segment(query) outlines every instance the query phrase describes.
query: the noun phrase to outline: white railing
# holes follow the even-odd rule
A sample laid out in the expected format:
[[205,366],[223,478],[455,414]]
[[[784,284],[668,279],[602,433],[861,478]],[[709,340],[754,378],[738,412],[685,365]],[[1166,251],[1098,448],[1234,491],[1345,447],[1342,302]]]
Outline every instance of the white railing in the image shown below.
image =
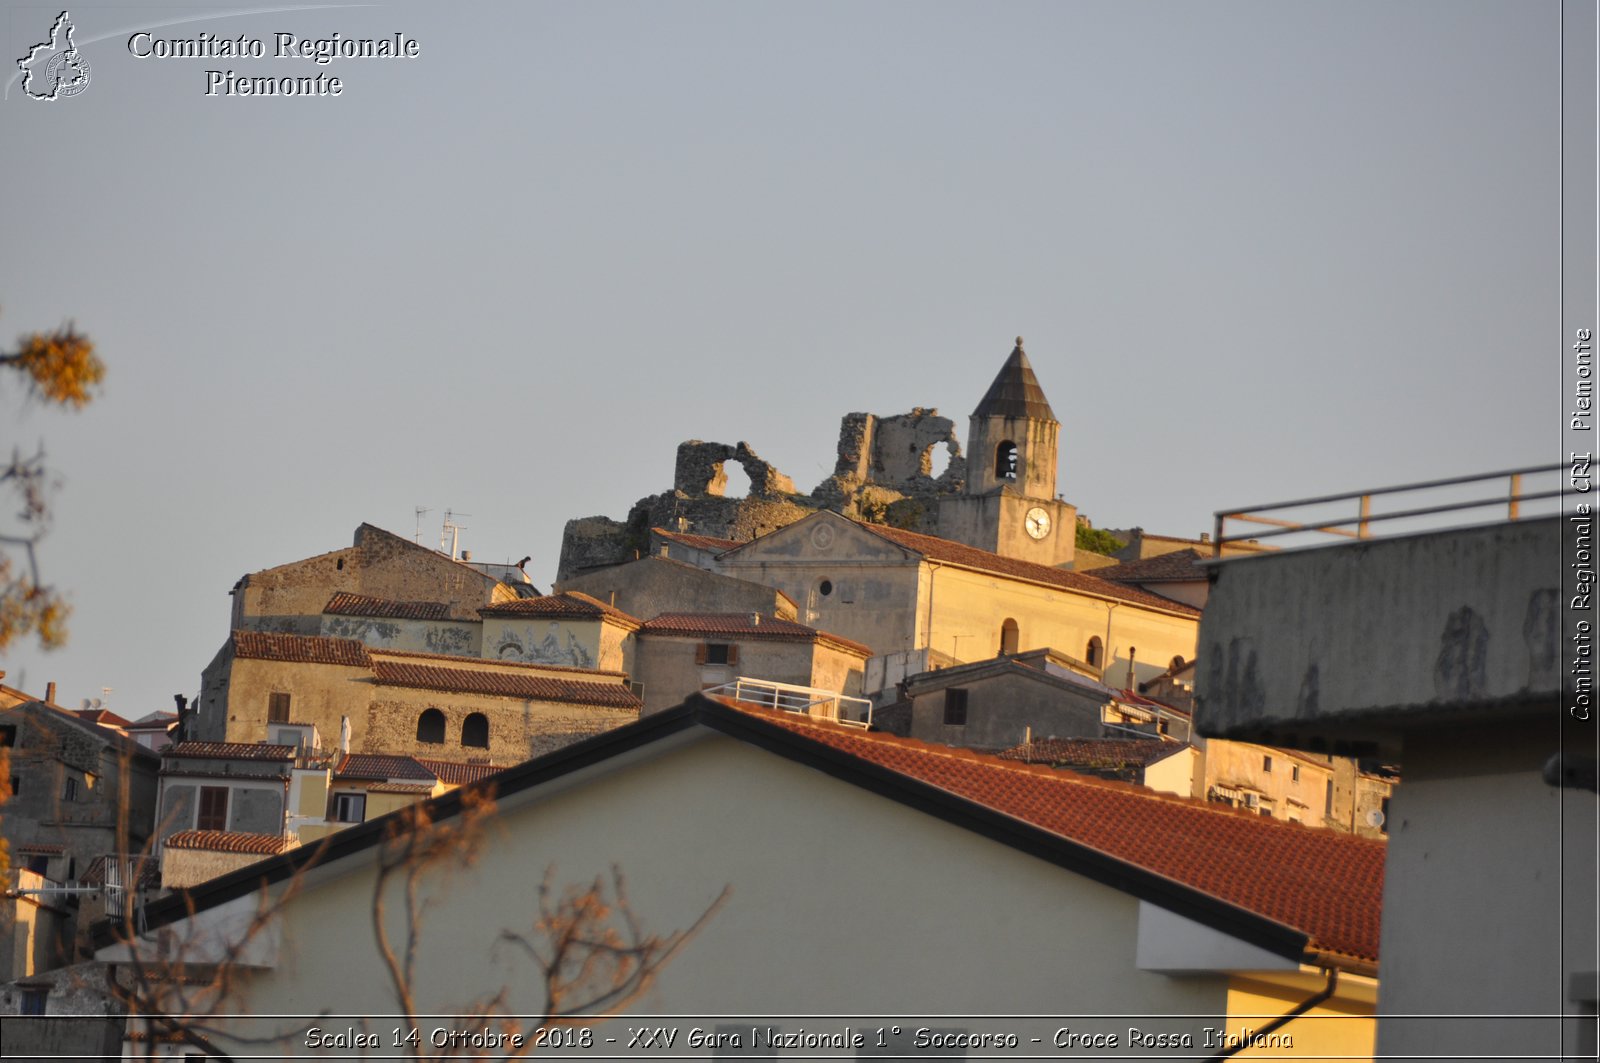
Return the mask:
[[706,693],[730,697],[734,700],[831,721],[863,729],[870,729],[873,703],[866,699],[848,696],[825,690],[740,676],[735,681],[710,689]]
[[[1359,539],[1412,532],[1442,530],[1557,513],[1563,492],[1560,476],[1568,467],[1552,465],[1498,471],[1305,499],[1216,511],[1212,556],[1221,556],[1226,545],[1249,544],[1280,536],[1301,536],[1264,548],[1320,545],[1317,535]],[[1229,522],[1267,526],[1269,530],[1229,534]],[[1386,509],[1375,505],[1380,501],[1394,507]]]

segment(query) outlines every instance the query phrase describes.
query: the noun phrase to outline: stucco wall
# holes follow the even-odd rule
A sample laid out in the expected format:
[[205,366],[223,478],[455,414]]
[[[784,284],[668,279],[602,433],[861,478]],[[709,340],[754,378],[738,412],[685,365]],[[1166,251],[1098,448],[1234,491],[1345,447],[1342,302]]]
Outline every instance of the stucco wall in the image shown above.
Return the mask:
[[[813,686],[813,645],[806,642],[743,640],[724,638],[691,638],[646,634],[637,637],[635,678],[644,685],[644,712],[648,714],[677,705],[689,695],[706,687],[730,682],[741,676],[804,686]],[[738,661],[731,665],[696,664],[697,649],[703,642],[738,645]]]
[[483,618],[482,655],[489,659],[582,668],[600,668],[602,622],[596,618],[579,620],[546,618],[527,619],[491,616]]
[[[1261,792],[1275,818],[1296,819],[1308,826],[1324,826],[1328,783],[1335,776],[1332,767],[1276,748],[1224,740],[1211,740],[1206,743],[1205,782],[1208,790],[1213,785],[1245,787]],[[1271,771],[1266,768],[1267,758],[1271,759]],[[1299,780],[1293,778],[1298,767]]]
[[[537,884],[553,865],[558,883],[585,883],[617,866],[627,875],[633,909],[647,932],[662,933],[690,924],[726,886],[729,899],[630,1011],[660,1015],[1057,1014],[1144,1012],[1222,1016],[1226,1006],[1226,980],[1210,977],[1173,978],[1140,970],[1134,965],[1138,903],[1129,896],[811,770],[725,738],[710,738],[501,813],[497,843],[484,848],[477,866],[452,876],[429,915],[419,953],[418,1010],[455,1013],[473,994],[507,988],[510,1009],[533,1011],[529,967],[495,942],[503,928],[525,929],[534,913],[498,902],[507,883]],[[241,1011],[314,1015],[331,999],[352,1014],[389,1014],[394,1010],[365,925],[373,880],[369,869],[310,887],[288,911],[282,963],[247,983]]]
[[[965,661],[982,660],[999,654],[1002,624],[1009,618],[1018,622],[1018,651],[1048,647],[1084,660],[1089,639],[1099,637],[1107,646],[1106,685],[1124,687],[1130,647],[1136,649],[1136,679],[1141,682],[1167,670],[1174,655],[1194,659],[1197,636],[1197,620],[1155,612],[1126,603],[1116,604],[1045,586],[1032,585],[953,567],[930,565],[924,602],[931,600],[932,648]],[[1110,640],[1106,640],[1108,615],[1110,622]]]
[[372,675],[367,669],[330,664],[290,663],[241,658],[231,660],[231,669],[216,669],[202,694],[202,733],[211,739],[238,742],[266,742],[270,694],[287,692],[290,696],[289,719],[294,722],[315,724],[325,745],[338,739],[343,715],[351,717],[353,750],[362,748],[365,711],[371,692]]
[[285,824],[286,779],[264,780],[257,782],[226,778],[190,779],[168,777],[163,788],[161,809],[155,837],[160,841],[177,832],[197,829],[198,790],[206,786],[220,786],[230,790],[225,830],[246,833],[281,835]]
[[353,639],[371,647],[406,652],[419,652],[474,657],[480,656],[481,624],[475,621],[435,621],[349,616],[325,614],[321,619],[319,632],[322,636]]
[[944,724],[945,702],[948,688],[917,695],[913,700],[911,737],[919,740],[993,751],[1010,748],[1027,740],[1030,727],[1032,738],[1102,737],[1103,732],[1101,715],[1102,701],[1019,675],[1003,674],[956,685],[968,691],[967,723],[963,726]]

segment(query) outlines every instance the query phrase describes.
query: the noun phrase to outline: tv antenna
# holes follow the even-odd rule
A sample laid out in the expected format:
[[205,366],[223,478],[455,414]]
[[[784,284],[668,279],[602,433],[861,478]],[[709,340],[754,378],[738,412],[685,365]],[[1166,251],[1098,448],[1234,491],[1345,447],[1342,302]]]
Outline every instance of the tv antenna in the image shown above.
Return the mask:
[[431,512],[431,508],[423,506],[415,506],[416,528],[414,536],[414,542],[420,545],[421,520],[426,513]]
[[470,516],[470,514],[456,513],[452,509],[447,509],[443,519],[440,544],[440,551],[446,553],[453,561],[458,557],[459,531],[467,530],[467,526],[458,524],[455,518]]

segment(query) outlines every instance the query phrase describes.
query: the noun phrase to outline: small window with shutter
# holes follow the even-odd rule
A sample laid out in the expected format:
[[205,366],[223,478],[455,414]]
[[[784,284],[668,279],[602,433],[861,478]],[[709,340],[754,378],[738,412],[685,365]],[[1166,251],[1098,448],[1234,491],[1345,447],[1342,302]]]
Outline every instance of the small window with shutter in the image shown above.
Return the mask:
[[289,715],[291,698],[290,694],[278,692],[269,694],[269,702],[268,723],[287,723],[290,719]]
[[738,661],[738,646],[733,644],[707,643],[698,644],[696,658],[697,664],[708,665],[724,665],[729,666],[736,665]]

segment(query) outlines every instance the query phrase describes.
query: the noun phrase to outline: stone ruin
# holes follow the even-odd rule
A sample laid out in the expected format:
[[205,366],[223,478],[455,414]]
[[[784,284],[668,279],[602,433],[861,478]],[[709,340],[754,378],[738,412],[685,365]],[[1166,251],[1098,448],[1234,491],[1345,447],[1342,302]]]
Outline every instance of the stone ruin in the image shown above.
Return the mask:
[[[762,459],[743,441],[734,445],[690,439],[678,446],[672,490],[638,500],[623,523],[601,516],[570,520],[565,527],[557,580],[563,580],[586,569],[633,560],[647,551],[651,527],[745,542],[825,508],[851,518],[931,533],[936,531],[938,498],[963,491],[967,470],[953,422],[933,409],[915,408],[908,413],[884,417],[868,413],[849,413],[842,419],[834,473],[808,494],[798,493],[792,480]],[[738,464],[749,477],[750,489],[746,498],[726,497],[728,462]],[[949,462],[941,476],[932,476],[934,453],[943,446]]]

